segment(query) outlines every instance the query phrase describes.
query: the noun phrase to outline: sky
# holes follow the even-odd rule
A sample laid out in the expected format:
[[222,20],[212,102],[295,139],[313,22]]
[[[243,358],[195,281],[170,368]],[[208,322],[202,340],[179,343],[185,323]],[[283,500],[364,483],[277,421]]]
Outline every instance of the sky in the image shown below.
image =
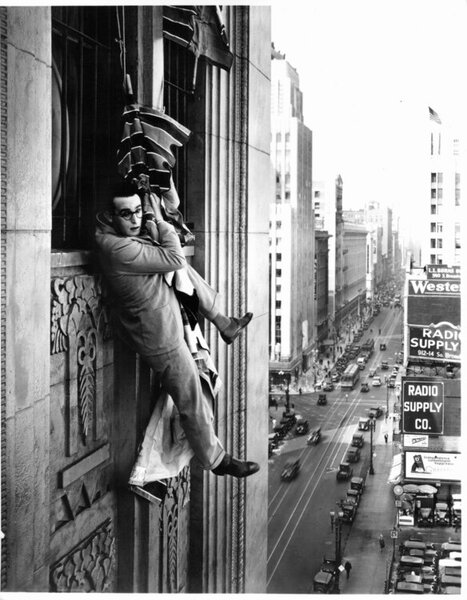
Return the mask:
[[405,170],[412,157],[404,155],[404,150],[409,151],[410,145],[402,143],[411,136],[410,115],[416,106],[428,116],[428,105],[436,110],[444,124],[450,124],[460,138],[466,129],[467,85],[465,74],[467,63],[467,0],[310,0],[299,2],[272,2],[272,39],[277,50],[286,55],[286,60],[298,71],[304,104],[304,122],[314,132],[313,178],[333,173],[342,175],[344,182],[344,208],[357,208],[374,195],[377,185],[384,201],[398,205],[394,197],[394,175]]

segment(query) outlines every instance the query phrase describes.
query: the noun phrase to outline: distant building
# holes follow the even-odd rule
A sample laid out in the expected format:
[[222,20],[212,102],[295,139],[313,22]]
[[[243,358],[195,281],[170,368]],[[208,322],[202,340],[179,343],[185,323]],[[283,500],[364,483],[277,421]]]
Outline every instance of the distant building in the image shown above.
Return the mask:
[[275,198],[271,204],[270,219],[270,368],[272,379],[284,379],[284,374],[296,376],[306,367],[315,342],[313,334],[315,321],[314,282],[315,241],[314,236],[314,219],[312,201],[312,131],[303,123],[302,100],[298,73],[279,52],[273,51],[271,70],[271,157],[276,177],[276,189]]
[[334,333],[333,328],[333,320],[329,313],[329,268],[328,264],[329,244],[330,237],[327,231],[321,230],[315,230],[315,289],[316,311],[316,338],[319,345],[325,343],[328,338],[332,338]]

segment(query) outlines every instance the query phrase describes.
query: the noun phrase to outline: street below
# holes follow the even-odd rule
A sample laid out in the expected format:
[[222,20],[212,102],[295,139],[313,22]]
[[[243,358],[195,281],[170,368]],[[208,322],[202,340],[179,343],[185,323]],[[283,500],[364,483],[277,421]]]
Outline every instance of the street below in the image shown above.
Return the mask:
[[[337,541],[335,528],[331,522],[331,511],[338,512],[338,502],[345,497],[350,481],[336,481],[336,475],[339,465],[345,458],[360,417],[367,417],[370,408],[381,406],[384,412],[376,421],[376,428],[373,434],[373,457],[377,456],[379,444],[392,444],[392,421],[395,389],[384,386],[384,376],[392,371],[381,371],[381,360],[388,360],[391,369],[395,362],[395,356],[401,349],[401,329],[402,311],[388,307],[381,310],[357,344],[361,345],[369,338],[375,339],[374,353],[360,374],[360,378],[352,391],[341,391],[339,383],[333,391],[327,391],[327,405],[317,406],[318,392],[290,394],[290,403],[296,414],[308,420],[310,429],[321,427],[322,440],[315,446],[307,445],[307,435],[296,435],[293,428],[276,454],[271,457],[269,463],[268,563],[267,593],[313,593],[313,577],[319,571],[323,558],[334,559]],[[366,477],[370,467],[370,431],[364,431],[364,443],[359,461],[352,464],[354,476]],[[281,474],[286,463],[299,459],[301,467],[298,475],[290,481],[282,481]],[[343,523],[340,529],[341,558],[345,562],[347,541],[352,534],[352,524]],[[279,422],[285,407],[283,401],[277,408],[270,407],[270,419]],[[382,387],[373,387],[368,372],[375,367],[383,382]],[[386,445],[387,464],[383,465],[389,475],[392,464],[392,454]],[[361,392],[360,386],[366,380],[369,384],[369,392]],[[368,581],[368,589],[360,589],[360,593],[369,593],[373,582]],[[380,351],[380,343],[386,343],[386,350]],[[388,433],[388,443],[383,437]],[[375,531],[375,540],[380,532]]]

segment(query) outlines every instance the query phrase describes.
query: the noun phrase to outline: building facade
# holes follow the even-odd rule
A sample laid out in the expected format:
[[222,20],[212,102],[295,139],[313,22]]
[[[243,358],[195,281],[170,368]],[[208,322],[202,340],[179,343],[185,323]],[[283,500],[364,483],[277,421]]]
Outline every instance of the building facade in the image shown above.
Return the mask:
[[[207,56],[198,59],[164,35],[163,6],[76,6],[70,7],[0,7],[2,121],[1,125],[2,357],[1,417],[2,421],[2,590],[14,592],[265,592],[266,584],[267,480],[267,404],[268,276],[268,209],[272,190],[270,174],[270,13],[267,7],[227,7],[220,11],[233,60],[230,69],[221,68]],[[230,453],[258,461],[262,470],[247,482],[202,471],[194,460],[179,476],[163,482],[148,500],[128,490],[128,478],[155,400],[155,383],[138,357],[114,337],[99,274],[93,261],[92,246],[95,212],[106,207],[116,170],[116,151],[121,135],[121,117],[125,103],[122,83],[130,73],[136,102],[162,110],[192,132],[189,142],[178,152],[174,175],[184,216],[195,235],[194,246],[186,249],[187,258],[221,294],[226,314],[254,313],[253,321],[232,348],[222,344],[210,326],[203,329],[224,386],[218,397],[215,420],[219,437]]]
[[273,50],[271,105],[272,111],[271,158],[275,174],[276,192],[270,211],[270,370],[272,378],[278,381],[285,375],[296,377],[306,364],[314,346],[315,309],[314,294],[314,260],[315,254],[314,221],[312,202],[312,131],[303,123],[302,99],[297,72],[279,52]]

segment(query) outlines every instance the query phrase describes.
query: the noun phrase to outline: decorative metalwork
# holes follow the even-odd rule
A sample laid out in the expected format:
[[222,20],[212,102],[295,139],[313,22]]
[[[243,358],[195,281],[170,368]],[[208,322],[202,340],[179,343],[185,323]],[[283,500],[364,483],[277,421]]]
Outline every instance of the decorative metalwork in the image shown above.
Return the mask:
[[66,556],[52,566],[50,572],[50,592],[111,592],[112,572],[115,566],[115,541],[111,519],[109,518],[100,525],[97,529]]

